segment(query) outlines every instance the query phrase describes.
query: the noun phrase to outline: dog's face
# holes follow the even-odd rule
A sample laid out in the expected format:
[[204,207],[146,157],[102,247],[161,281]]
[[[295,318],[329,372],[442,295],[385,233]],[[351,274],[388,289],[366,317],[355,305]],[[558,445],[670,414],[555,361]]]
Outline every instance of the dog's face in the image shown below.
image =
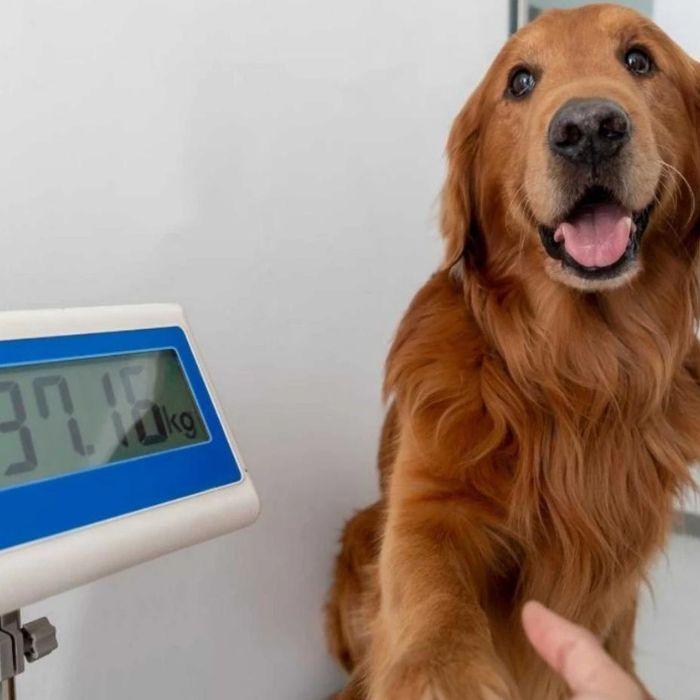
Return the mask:
[[700,76],[695,63],[654,24],[634,11],[611,5],[595,5],[573,10],[548,12],[510,39],[457,119],[448,144],[450,168],[443,198],[443,227],[448,243],[448,258],[463,254],[476,265],[488,265],[497,274],[534,274],[533,265],[559,283],[593,292],[611,289],[630,281],[643,269],[645,256],[654,255],[654,245],[663,245],[663,237],[675,236],[678,244],[694,222],[693,190],[698,188],[700,165],[697,130]]

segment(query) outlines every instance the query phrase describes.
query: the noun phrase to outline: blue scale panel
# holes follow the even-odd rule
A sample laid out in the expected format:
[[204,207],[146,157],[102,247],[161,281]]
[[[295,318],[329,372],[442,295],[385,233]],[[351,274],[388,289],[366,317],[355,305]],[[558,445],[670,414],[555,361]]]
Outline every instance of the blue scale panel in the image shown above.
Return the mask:
[[[0,390],[3,394],[3,414],[0,418],[0,439],[6,438],[8,432],[17,430],[6,415],[12,404],[12,382],[2,380],[5,369],[32,365],[48,371],[58,363],[158,351],[175,352],[199,411],[205,434],[201,441],[140,456],[121,459],[117,456],[100,466],[83,466],[78,470],[42,478],[31,479],[8,485],[0,479],[0,550],[31,542],[241,481],[243,474],[231,448],[185,334],[179,326],[163,328],[0,341]],[[50,402],[59,402],[59,388],[54,377],[35,379],[34,390],[41,410],[48,411]],[[87,445],[87,455],[91,455],[92,445]],[[21,434],[13,433],[15,441]]]

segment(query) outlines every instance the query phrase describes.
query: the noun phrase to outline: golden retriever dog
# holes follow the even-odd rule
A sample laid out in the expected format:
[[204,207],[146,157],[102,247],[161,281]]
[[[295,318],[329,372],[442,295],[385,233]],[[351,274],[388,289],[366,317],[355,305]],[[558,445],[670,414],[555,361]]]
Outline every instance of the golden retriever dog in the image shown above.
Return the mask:
[[381,500],[347,522],[326,611],[330,649],[352,676],[338,698],[381,700],[554,699],[568,696],[565,686],[532,651],[519,624],[522,603],[533,598],[593,632],[617,662],[634,674],[633,641],[637,599],[651,561],[667,540],[675,500],[690,482],[689,464],[700,457],[700,353],[695,333],[698,316],[698,216],[694,195],[700,184],[700,67],[649,20],[631,10],[611,5],[547,12],[509,40],[455,121],[447,144],[448,174],[442,197],[441,224],[445,242],[444,266],[420,289],[402,320],[387,361],[386,390],[389,406],[380,448]]

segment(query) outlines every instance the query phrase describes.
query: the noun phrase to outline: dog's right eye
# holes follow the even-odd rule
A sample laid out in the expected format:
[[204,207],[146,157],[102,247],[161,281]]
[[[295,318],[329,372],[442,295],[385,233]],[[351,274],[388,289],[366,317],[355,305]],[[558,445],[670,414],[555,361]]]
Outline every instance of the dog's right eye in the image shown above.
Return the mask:
[[536,82],[535,76],[530,70],[521,67],[513,71],[509,79],[508,88],[508,93],[513,97],[519,98],[523,97],[529,93],[534,89]]
[[630,72],[636,75],[645,75],[650,73],[653,68],[653,61],[647,52],[640,48],[634,48],[626,53],[624,57],[624,61],[627,68]]

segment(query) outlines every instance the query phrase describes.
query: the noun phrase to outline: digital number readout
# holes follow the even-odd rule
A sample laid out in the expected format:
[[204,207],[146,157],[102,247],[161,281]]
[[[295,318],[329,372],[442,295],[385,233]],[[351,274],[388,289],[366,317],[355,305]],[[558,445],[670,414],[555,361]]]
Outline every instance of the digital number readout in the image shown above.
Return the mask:
[[209,437],[175,350],[157,351],[11,367],[0,369],[0,489],[14,485],[208,441]]

